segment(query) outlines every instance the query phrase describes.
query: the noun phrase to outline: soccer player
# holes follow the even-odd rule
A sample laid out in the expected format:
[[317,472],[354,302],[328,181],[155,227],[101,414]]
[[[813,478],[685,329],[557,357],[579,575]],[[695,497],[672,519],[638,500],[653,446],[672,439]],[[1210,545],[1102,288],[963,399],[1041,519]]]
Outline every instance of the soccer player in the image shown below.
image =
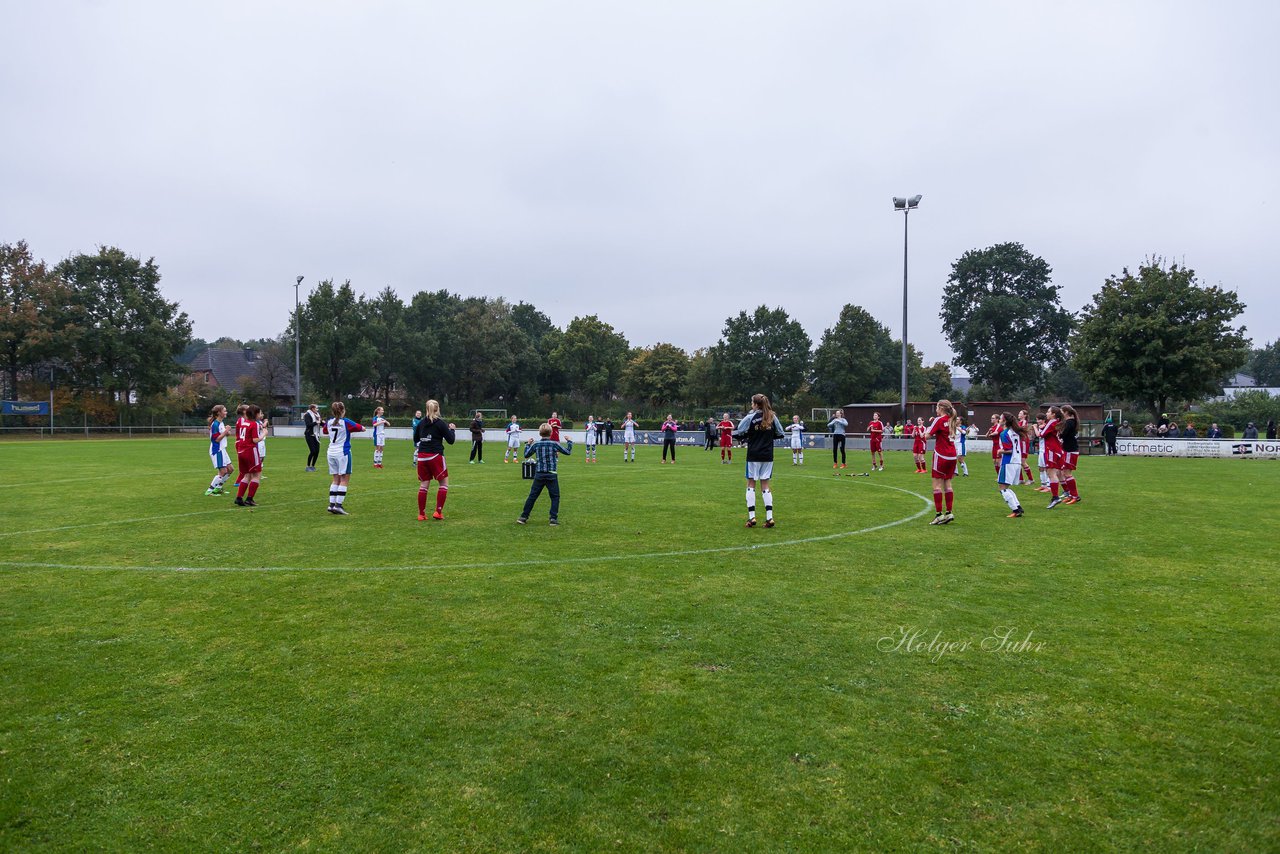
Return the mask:
[[962,476],[968,477],[966,457],[967,451],[967,437],[968,431],[965,419],[961,419],[959,428],[957,432],[958,456],[957,460]]
[[[1030,450],[1030,443],[1024,441],[1021,448],[1022,458],[1020,462],[1021,468],[1018,485],[1029,485],[1035,482],[1029,465],[1027,461]],[[1019,410],[1016,425],[1021,428],[1022,435],[1028,435],[1029,427],[1027,410]]]
[[671,460],[671,464],[675,464],[676,450],[676,436],[678,429],[678,423],[674,420],[673,414],[669,413],[660,428],[663,436],[662,464],[666,464],[668,449],[670,449]]
[[504,455],[504,463],[519,460],[520,447],[521,441],[521,428],[516,415],[512,415],[509,423],[506,427],[507,445]]
[[551,438],[553,442],[560,442],[560,431],[562,426],[562,422],[559,418],[557,412],[553,411],[547,422],[550,426],[552,431]]
[[756,482],[761,485],[761,496],[765,505],[765,528],[774,528],[773,502],[771,483],[773,463],[774,442],[784,437],[784,432],[767,396],[759,393],[752,396],[750,409],[740,422],[733,437],[747,444],[746,481],[746,500],[748,515],[746,527],[751,528],[756,527]]
[[584,443],[584,453],[586,463],[595,463],[597,446],[599,439],[599,434],[595,420],[593,415],[589,415],[588,420],[585,426]]
[[426,521],[425,513],[430,483],[433,478],[437,482],[436,507],[432,515],[433,520],[443,520],[442,510],[448,495],[448,475],[444,452],[444,441],[454,445],[457,427],[452,423],[446,424],[440,416],[439,402],[427,399],[425,406],[425,415],[414,431],[414,440],[417,451],[417,468],[419,483],[417,521]]
[[319,414],[317,405],[313,403],[303,414],[304,426],[304,435],[308,448],[308,454],[305,471],[314,473],[320,450],[320,445],[315,433],[322,420]]
[[[422,420],[423,414],[421,410],[415,410],[414,416],[411,420],[411,430],[416,429],[418,425]],[[411,463],[416,469],[417,457],[417,449],[415,444],[412,448]]]
[[[250,405],[243,403],[238,405],[236,411],[237,415],[237,419],[235,423],[235,432],[237,444],[237,459],[238,455],[239,436],[241,429],[246,419],[246,413]],[[242,480],[242,476],[238,473],[234,484],[239,490]]]
[[[927,436],[922,418],[918,418],[915,426],[910,434],[913,440],[913,453],[917,468],[915,473],[924,473],[928,471],[926,464]],[[909,421],[907,427],[912,427]]]
[[224,423],[227,412],[225,406],[218,404],[213,407],[208,418],[210,444],[210,456],[216,473],[205,494],[210,495],[222,495],[225,482],[230,478],[233,467],[227,448],[227,438],[234,432],[232,428]]
[[1045,465],[1048,472],[1051,500],[1046,509],[1054,509],[1061,501],[1059,494],[1063,456],[1063,449],[1059,431],[1063,418],[1063,410],[1056,406],[1050,406],[1046,414],[1047,418],[1042,433],[1042,442],[1044,446]]
[[[872,460],[872,470],[884,471],[884,461],[882,448],[885,429],[884,423],[880,419],[880,412],[873,412],[873,417],[868,426],[870,449]],[[843,454],[843,436],[839,442]]]
[[469,427],[472,442],[469,459],[469,464],[473,464],[477,462],[483,464],[483,453],[484,423],[482,413],[477,410]]
[[624,457],[624,462],[635,462],[636,430],[637,424],[633,417],[632,412],[627,412],[624,420],[621,425],[623,429]]
[[1063,504],[1075,504],[1081,501],[1075,476],[1079,455],[1078,435],[1079,427],[1079,418],[1073,407],[1068,404],[1062,407],[1064,418],[1060,429],[1060,433],[1063,456],[1061,471],[1062,486],[1067,494]]
[[929,524],[944,525],[954,521],[952,480],[955,474],[957,453],[953,438],[959,423],[955,408],[949,400],[943,399],[936,403],[936,414],[928,427],[917,430],[917,442],[931,436],[935,439],[931,475],[936,516]]
[[258,424],[258,441],[257,446],[261,465],[265,465],[266,449],[266,444],[265,439],[269,429],[269,421],[265,413],[260,413],[256,420]]
[[999,415],[993,414],[987,436],[991,441],[992,445],[991,450],[993,465],[995,471],[998,477],[1001,463],[1000,443],[999,436],[1001,431]]
[[793,415],[793,422],[784,429],[791,434],[789,443],[793,458],[792,465],[803,465],[803,439],[804,425],[800,420],[798,415]]
[[326,453],[328,469],[331,476],[328,511],[335,515],[349,515],[344,506],[352,467],[352,459],[350,445],[350,435],[355,432],[363,432],[365,428],[360,424],[345,417],[345,403],[336,401],[331,404],[330,417],[322,426],[322,431],[330,437],[330,445]]
[[730,419],[728,412],[724,412],[721,421],[717,424],[717,428],[719,435],[719,445],[722,464],[731,463],[732,459],[732,436],[735,426]]
[[549,422],[539,426],[539,440],[535,442],[531,438],[524,452],[524,458],[536,457],[535,473],[529,493],[517,522],[522,525],[526,524],[537,499],[544,488],[549,492],[551,502],[549,522],[550,526],[557,526],[560,495],[557,470],[557,458],[559,454],[570,455],[573,445],[572,439],[567,442],[567,449],[558,442],[551,439],[552,428]]
[[1023,456],[1022,447],[1027,441],[1028,435],[1022,419],[1015,420],[1010,413],[1004,413],[1000,419],[1001,432],[998,437],[1001,450],[1001,464],[997,479],[998,487],[1002,498],[1010,509],[1009,518],[1018,518],[1024,515],[1021,505],[1012,487],[1020,481]]
[[257,405],[248,404],[244,416],[237,423],[236,446],[238,462],[238,489],[235,504],[239,506],[256,506],[255,496],[261,477],[261,460],[259,456],[259,424],[258,419],[261,412]]
[[374,448],[374,467],[379,469],[383,468],[383,454],[385,441],[386,429],[391,423],[383,417],[384,408],[380,406],[375,409],[371,425]]
[[1036,440],[1037,460],[1037,467],[1040,484],[1035,491],[1042,492],[1050,492],[1049,479],[1046,463],[1046,443],[1044,439],[1044,428],[1047,420],[1045,414],[1041,413],[1036,416],[1036,423],[1033,429]]

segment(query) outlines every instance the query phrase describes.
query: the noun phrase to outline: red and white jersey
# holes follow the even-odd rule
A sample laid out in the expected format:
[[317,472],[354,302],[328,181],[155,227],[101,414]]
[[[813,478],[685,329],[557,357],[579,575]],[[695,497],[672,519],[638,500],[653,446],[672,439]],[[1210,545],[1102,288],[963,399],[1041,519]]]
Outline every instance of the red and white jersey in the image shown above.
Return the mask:
[[236,429],[236,449],[238,454],[245,454],[254,450],[259,440],[259,426],[257,422],[243,417],[237,420]]
[[1057,419],[1051,418],[1046,424],[1042,432],[1043,444],[1046,451],[1061,454],[1063,450],[1060,437],[1057,430],[1058,426],[1061,422]]
[[883,435],[884,429],[882,422],[874,420],[869,423],[869,432],[872,436]]
[[903,435],[907,437],[913,436],[915,432],[915,425],[911,423],[907,423],[903,429]]
[[717,428],[721,437],[730,436],[733,431],[735,426],[731,421],[723,420],[717,426]]
[[940,415],[935,417],[926,429],[925,435],[934,437],[934,453],[945,459],[955,459],[957,455],[956,448],[952,434],[950,416]]
[[550,418],[547,422],[551,428],[551,433],[550,440],[556,442],[560,441],[560,431],[562,424],[561,420],[557,418]]

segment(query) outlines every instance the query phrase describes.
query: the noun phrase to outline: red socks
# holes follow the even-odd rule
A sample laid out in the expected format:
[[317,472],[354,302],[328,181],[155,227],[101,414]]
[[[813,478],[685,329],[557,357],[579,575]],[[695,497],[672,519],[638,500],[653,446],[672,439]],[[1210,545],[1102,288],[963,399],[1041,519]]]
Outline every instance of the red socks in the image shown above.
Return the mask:
[[943,510],[943,493],[939,491],[932,492],[936,512],[940,514]]
[[246,490],[248,486],[248,482],[241,480],[238,485],[237,498],[243,499],[245,496]]
[[420,487],[418,494],[418,508],[420,514],[425,514],[426,502],[427,504],[428,491],[426,487]]
[[247,495],[248,498],[253,498],[259,486],[259,482],[253,481],[248,484],[248,488]]
[[945,504],[947,512],[951,513],[953,506],[953,491],[947,490],[945,493]]
[[1071,497],[1075,498],[1079,497],[1076,481],[1073,477],[1064,482],[1064,487],[1066,491]]
[[1057,500],[1059,493],[1059,483],[1056,481],[1050,481],[1051,498]]
[[436,497],[436,512],[441,514],[446,501],[448,492],[448,488],[444,486],[440,486],[437,490]]

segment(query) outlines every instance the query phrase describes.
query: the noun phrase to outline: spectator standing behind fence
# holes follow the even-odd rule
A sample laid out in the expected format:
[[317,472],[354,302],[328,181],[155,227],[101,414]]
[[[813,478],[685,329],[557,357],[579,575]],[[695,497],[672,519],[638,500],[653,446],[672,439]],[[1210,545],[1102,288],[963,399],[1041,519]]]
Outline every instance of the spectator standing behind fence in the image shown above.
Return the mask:
[[1108,417],[1102,429],[1102,436],[1106,445],[1106,456],[1117,455],[1116,441],[1118,433],[1118,429],[1112,419]]
[[613,432],[614,426],[611,417],[607,417],[604,423],[605,437],[605,444],[609,445],[613,444]]
[[1188,423],[1183,434],[1184,438],[1188,438],[1195,439],[1198,435],[1196,429],[1192,423]]
[[1266,430],[1266,436],[1267,440],[1272,441],[1276,440],[1277,436],[1277,427],[1274,418],[1267,421]]
[[1206,435],[1206,438],[1211,439],[1218,439],[1222,438],[1222,433],[1217,423],[1213,421]]
[[1254,422],[1249,422],[1242,434],[1242,438],[1248,440],[1256,440],[1258,437],[1258,432]]
[[1133,431],[1128,421],[1123,421],[1120,426],[1118,433],[1118,436],[1122,438],[1132,438],[1133,435]]

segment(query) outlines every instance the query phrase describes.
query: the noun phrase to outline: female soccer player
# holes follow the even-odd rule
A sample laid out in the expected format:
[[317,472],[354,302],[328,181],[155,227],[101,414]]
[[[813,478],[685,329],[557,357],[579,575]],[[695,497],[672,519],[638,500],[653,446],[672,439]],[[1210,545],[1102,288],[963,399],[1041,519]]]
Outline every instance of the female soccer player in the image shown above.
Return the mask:
[[955,408],[949,400],[943,399],[936,403],[936,415],[928,427],[917,430],[917,442],[932,435],[934,442],[934,448],[931,475],[936,516],[929,524],[944,525],[954,521],[952,480],[955,474],[957,453],[953,438],[959,423]]
[[265,465],[266,449],[266,444],[265,440],[269,429],[269,420],[265,413],[260,412],[256,420],[258,425],[258,441],[257,445],[260,461],[260,465]]
[[[1029,442],[1024,441],[1021,448],[1022,456],[1020,474],[1018,485],[1029,485],[1035,482],[1028,461],[1030,447]],[[1027,435],[1030,430],[1027,410],[1019,410],[1016,426],[1020,427],[1022,435]]]
[[880,412],[873,412],[873,417],[868,426],[870,449],[872,460],[872,471],[884,471],[884,461],[882,448],[885,431],[885,425],[880,419]]
[[827,426],[831,432],[832,443],[833,469],[844,467],[846,460],[846,433],[848,422],[842,411],[838,411],[828,422]]
[[[239,455],[240,431],[246,420],[246,414],[250,405],[242,403],[237,406],[236,412],[237,417],[234,428],[235,432],[237,448],[237,459]],[[239,489],[242,482],[242,474],[237,474],[234,485]]]
[[1001,466],[996,478],[1001,497],[1010,509],[1009,518],[1018,518],[1023,516],[1023,509],[1013,489],[1014,485],[1020,481],[1023,456],[1023,446],[1027,441],[1026,428],[1020,423],[1021,419],[1015,421],[1011,413],[1002,413],[999,423],[1001,430],[999,437],[1001,452]]
[[791,449],[793,459],[792,465],[803,465],[803,439],[804,425],[800,420],[798,415],[793,415],[793,423],[787,426],[786,431],[790,433],[790,440],[789,444]]
[[595,420],[593,415],[589,415],[588,420],[585,426],[584,443],[584,455],[586,463],[596,463],[596,456],[597,445],[599,438],[599,434]]
[[227,411],[224,405],[218,404],[213,407],[208,418],[210,444],[210,455],[216,473],[205,495],[222,495],[224,484],[231,475],[233,467],[227,448],[227,437],[233,433],[233,429],[224,423]]
[[998,476],[1001,462],[1000,443],[999,436],[1001,431],[999,415],[993,414],[991,417],[991,421],[987,436],[991,441],[992,445],[991,450],[993,466]]
[[627,412],[624,420],[622,424],[623,431],[624,453],[624,462],[635,462],[636,429],[637,425],[633,417],[632,412]]
[[331,477],[328,512],[337,515],[349,515],[344,506],[352,467],[352,459],[350,445],[350,437],[352,433],[363,432],[365,428],[360,424],[345,417],[345,404],[339,400],[331,404],[330,417],[322,426],[322,431],[330,437],[330,445],[326,453],[328,469]]
[[673,414],[669,413],[660,428],[663,436],[662,464],[666,464],[668,449],[670,449],[671,459],[671,464],[675,464],[676,448],[675,442],[678,429],[678,423],[674,420]]
[[1049,478],[1046,463],[1044,432],[1044,427],[1046,423],[1046,415],[1041,413],[1036,416],[1036,422],[1033,428],[1034,432],[1032,435],[1035,440],[1035,444],[1037,456],[1037,469],[1040,484],[1035,491],[1046,493],[1050,491]]
[[1041,440],[1044,447],[1045,465],[1048,472],[1051,501],[1046,509],[1052,509],[1060,503],[1059,493],[1063,459],[1063,449],[1059,431],[1063,421],[1063,410],[1056,406],[1049,406]]
[[308,408],[303,414],[304,426],[304,435],[308,448],[308,454],[305,471],[314,473],[320,450],[320,445],[316,435],[316,431],[322,420],[318,412],[317,404],[310,404]]
[[239,506],[256,506],[255,496],[261,477],[261,460],[259,456],[259,417],[261,412],[258,406],[250,404],[246,406],[244,417],[237,422],[237,431],[236,446],[238,462],[238,489],[235,504]]
[[553,411],[547,422],[551,427],[552,432],[551,437],[552,441],[556,442],[560,442],[560,431],[562,426],[562,422],[559,418],[557,412]]
[[1078,432],[1079,428],[1079,418],[1073,407],[1065,404],[1062,408],[1064,417],[1060,430],[1063,457],[1061,469],[1062,486],[1067,495],[1063,503],[1070,505],[1081,501],[1076,481],[1075,473],[1079,457]]
[[719,437],[719,445],[722,465],[732,462],[732,434],[734,430],[734,425],[729,416],[729,412],[725,412],[717,426]]
[[516,415],[512,415],[509,423],[506,428],[507,443],[507,447],[504,453],[504,463],[520,460],[521,428]]
[[758,393],[752,396],[750,410],[741,420],[735,433],[735,438],[747,444],[746,480],[746,499],[748,514],[746,527],[751,528],[756,526],[756,482],[761,484],[761,496],[765,505],[765,528],[774,528],[773,503],[771,484],[773,462],[774,442],[785,435],[766,395]]
[[957,433],[958,455],[957,462],[962,475],[968,477],[967,463],[966,461],[968,432],[966,419],[961,419]]
[[439,402],[429,399],[425,405],[425,416],[414,431],[414,440],[417,451],[417,464],[419,484],[418,499],[418,521],[426,521],[425,511],[431,479],[437,480],[436,508],[432,515],[435,520],[443,520],[442,510],[448,495],[448,475],[444,452],[444,442],[454,444],[456,436],[455,423],[446,424],[440,416]]
[[[913,453],[916,465],[916,473],[926,473],[928,470],[926,466],[927,436],[922,418],[918,418],[917,423],[912,430],[911,436],[913,440]],[[912,427],[909,422],[907,427]]]
[[371,426],[374,449],[374,467],[379,469],[383,468],[383,454],[385,441],[386,429],[391,423],[383,417],[384,408],[380,406],[375,409]]

